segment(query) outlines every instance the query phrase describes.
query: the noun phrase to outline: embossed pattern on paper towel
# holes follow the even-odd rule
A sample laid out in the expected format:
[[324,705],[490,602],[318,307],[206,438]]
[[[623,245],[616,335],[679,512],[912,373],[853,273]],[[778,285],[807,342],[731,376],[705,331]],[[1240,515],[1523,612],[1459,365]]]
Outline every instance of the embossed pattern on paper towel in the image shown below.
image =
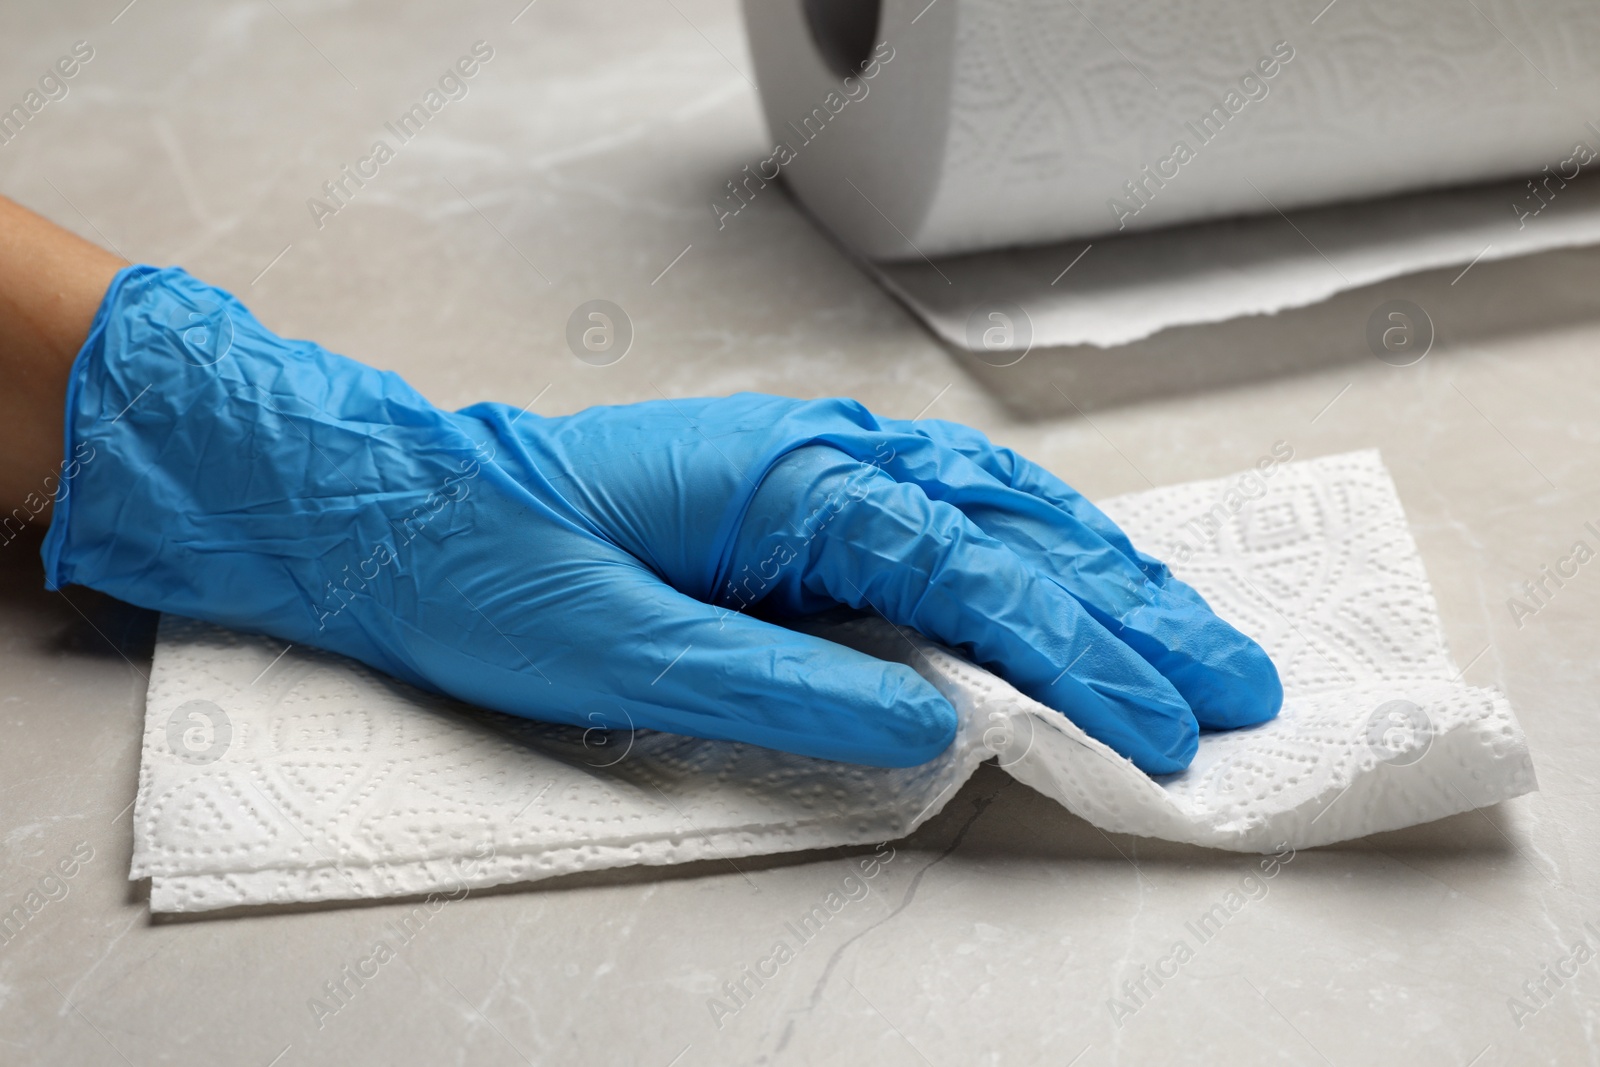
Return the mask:
[[[929,255],[954,254],[1012,244],[1090,237],[1121,229],[1105,203],[1118,196],[1137,212],[1133,228],[1272,210],[1247,177],[1280,209],[1538,172],[1537,155],[1570,149],[1569,140],[1589,138],[1580,120],[1534,108],[1560,85],[1580,93],[1600,85],[1595,65],[1573,47],[1600,32],[1600,9],[1577,0],[1548,0],[1520,5],[1441,5],[1423,0],[1343,0],[1311,26],[1312,9],[1260,0],[1188,5],[1149,0],[1118,4],[1064,4],[1054,0],[959,0],[943,165],[937,202],[912,238]],[[1248,100],[1209,142],[1188,129],[1240,84],[1281,40],[1289,43],[1296,56]],[[1140,169],[1170,155],[1180,139],[1199,155],[1166,183],[1148,182],[1148,211],[1123,185],[1147,180]]]

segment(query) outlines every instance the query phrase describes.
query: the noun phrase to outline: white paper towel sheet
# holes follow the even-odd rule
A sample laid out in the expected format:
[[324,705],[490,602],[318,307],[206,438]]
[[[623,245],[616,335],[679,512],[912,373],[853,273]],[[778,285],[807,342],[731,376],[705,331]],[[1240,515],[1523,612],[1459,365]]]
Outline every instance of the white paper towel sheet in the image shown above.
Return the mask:
[[480,711],[421,694],[347,660],[164,616],[150,680],[131,877],[151,879],[151,910],[171,913],[244,905],[394,896],[508,883],[631,864],[665,864],[881,841],[901,837],[935,814],[982,760],[993,756],[1012,774],[1103,829],[1244,851],[1313,846],[1430,820],[1536,789],[1524,737],[1503,697],[1462,683],[1446,652],[1434,602],[1391,481],[1375,452],[1361,452],[1116,498],[1104,507],[1144,549],[1178,562],[1174,569],[1272,654],[1286,683],[1283,715],[1258,729],[1206,735],[1188,772],[1154,781],[1055,713],[955,655],[873,620],[839,624],[825,632],[875,654],[912,664],[952,699],[962,718],[957,741],[935,762],[899,771],[857,767],[659,733],[587,733]]
[[[869,0],[745,0],[745,22],[774,152],[731,182],[712,210],[737,214],[759,180],[780,175],[805,208],[949,343],[981,351],[967,323],[999,303],[1020,307],[1031,321],[1031,346],[1118,345],[1166,328],[1305,306],[1337,292],[1422,270],[1600,241],[1600,191],[1577,189],[1600,162],[1600,52],[1600,7],[1585,0],[1503,0],[1442,4],[1433,0],[1219,1],[1198,5],[1138,0],[1115,4],[1034,0],[883,0],[863,65],[839,61]],[[1094,249],[1063,278],[1062,272],[1091,241]]]

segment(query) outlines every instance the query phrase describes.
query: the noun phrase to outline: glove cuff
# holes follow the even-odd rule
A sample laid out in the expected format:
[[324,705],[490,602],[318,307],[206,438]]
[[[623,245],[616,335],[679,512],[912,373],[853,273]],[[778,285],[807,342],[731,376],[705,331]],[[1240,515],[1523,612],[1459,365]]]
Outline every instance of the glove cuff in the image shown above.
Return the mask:
[[65,557],[76,489],[84,460],[92,461],[95,451],[92,443],[77,440],[74,414],[80,407],[84,380],[90,364],[103,357],[107,325],[121,299],[123,289],[134,279],[158,270],[148,265],[130,265],[117,272],[110,283],[95,314],[89,334],[73,361],[69,374],[63,423],[63,456],[51,521],[41,548],[41,557],[44,565],[46,589],[52,591],[73,583]]
[[115,276],[69,376],[60,495],[42,551],[48,588],[81,584],[140,606],[340,651],[409,681],[420,682],[394,632],[419,595],[409,560],[376,567],[373,556],[400,539],[442,541],[471,525],[475,502],[442,507],[491,479],[470,424],[433,406],[398,376],[336,355],[310,342],[281,338],[266,328],[233,296],[178,269],[132,266]]

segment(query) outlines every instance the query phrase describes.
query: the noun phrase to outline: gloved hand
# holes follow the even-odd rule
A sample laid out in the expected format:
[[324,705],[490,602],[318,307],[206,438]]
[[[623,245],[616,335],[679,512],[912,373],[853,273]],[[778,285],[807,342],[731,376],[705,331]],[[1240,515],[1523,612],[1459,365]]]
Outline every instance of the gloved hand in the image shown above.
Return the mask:
[[452,413],[436,408],[396,376],[267,331],[235,298],[176,269],[129,267],[113,281],[72,373],[67,414],[68,480],[43,549],[50,588],[76,582],[140,605],[344,653],[418,686],[519,715],[586,726],[651,728],[866,764],[904,767],[934,758],[955,736],[954,709],[915,672],[754,617],[803,615],[839,603],[870,610],[964,652],[1154,774],[1178,771],[1194,756],[1198,725],[1220,728],[1260,722],[1277,713],[1282,691],[1271,661],[1079,495],[1048,473],[958,424],[880,419],[850,400],[801,401],[761,395],[640,403],[549,419],[490,402]]

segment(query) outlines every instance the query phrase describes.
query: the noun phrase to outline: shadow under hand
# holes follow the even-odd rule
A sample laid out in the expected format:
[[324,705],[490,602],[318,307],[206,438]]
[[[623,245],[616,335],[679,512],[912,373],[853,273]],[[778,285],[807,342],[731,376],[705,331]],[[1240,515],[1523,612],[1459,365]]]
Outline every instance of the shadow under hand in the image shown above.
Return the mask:
[[65,653],[101,658],[122,659],[147,674],[155,642],[158,614],[126,603],[90,589],[74,586],[53,593],[44,589],[44,572],[39,553],[45,530],[31,526],[0,545],[0,611],[8,617],[6,629],[20,636],[40,658],[50,658]]

